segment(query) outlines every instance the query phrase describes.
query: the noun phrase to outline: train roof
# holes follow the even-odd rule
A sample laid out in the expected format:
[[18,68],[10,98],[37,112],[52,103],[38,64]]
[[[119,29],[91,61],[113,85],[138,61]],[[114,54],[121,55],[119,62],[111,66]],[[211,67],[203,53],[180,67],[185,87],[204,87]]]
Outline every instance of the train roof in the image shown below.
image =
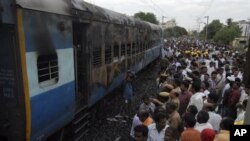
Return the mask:
[[16,3],[19,5],[23,8],[41,11],[71,16],[75,16],[80,18],[84,17],[85,19],[89,19],[97,21],[108,22],[116,24],[121,24],[131,26],[137,26],[141,27],[150,28],[154,30],[159,30],[160,26],[156,25],[136,19],[132,17],[109,10],[83,1],[84,0],[16,0]]

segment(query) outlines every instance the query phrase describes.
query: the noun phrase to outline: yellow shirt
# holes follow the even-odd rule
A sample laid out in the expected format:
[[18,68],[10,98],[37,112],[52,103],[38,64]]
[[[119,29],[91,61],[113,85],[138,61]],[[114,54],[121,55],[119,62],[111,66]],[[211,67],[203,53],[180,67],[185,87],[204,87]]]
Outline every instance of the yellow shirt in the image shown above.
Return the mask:
[[220,132],[215,136],[214,141],[230,141],[230,132],[227,130],[220,130]]

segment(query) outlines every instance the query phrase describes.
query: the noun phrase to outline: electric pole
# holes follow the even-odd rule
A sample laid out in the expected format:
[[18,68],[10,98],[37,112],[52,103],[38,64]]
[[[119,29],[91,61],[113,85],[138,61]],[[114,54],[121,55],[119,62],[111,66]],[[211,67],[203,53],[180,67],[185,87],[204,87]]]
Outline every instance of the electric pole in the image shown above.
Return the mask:
[[204,18],[207,18],[206,29],[205,41],[207,41],[208,28],[208,26],[209,16],[205,16]]

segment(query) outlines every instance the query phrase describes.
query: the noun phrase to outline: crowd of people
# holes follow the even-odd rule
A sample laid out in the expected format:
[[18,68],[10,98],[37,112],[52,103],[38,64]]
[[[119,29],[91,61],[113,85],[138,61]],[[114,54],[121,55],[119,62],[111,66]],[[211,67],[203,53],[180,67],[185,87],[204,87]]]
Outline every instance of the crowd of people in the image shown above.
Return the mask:
[[196,40],[183,39],[181,40],[172,40],[166,41],[162,52],[162,56],[160,64],[161,68],[158,78],[156,78],[156,86],[158,90],[157,94],[144,94],[142,98],[142,102],[133,118],[130,135],[135,141],[229,141],[229,134],[230,126],[234,124],[243,124],[248,95],[248,91],[242,82],[243,76],[243,69],[245,61],[244,55],[228,47],[210,43],[204,43]]

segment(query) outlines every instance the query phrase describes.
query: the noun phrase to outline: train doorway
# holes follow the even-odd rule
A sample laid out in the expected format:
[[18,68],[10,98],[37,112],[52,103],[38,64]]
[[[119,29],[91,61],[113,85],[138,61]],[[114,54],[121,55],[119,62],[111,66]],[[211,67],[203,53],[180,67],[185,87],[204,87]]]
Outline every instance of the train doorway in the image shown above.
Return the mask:
[[75,65],[75,69],[76,89],[76,113],[82,109],[86,107],[87,107],[88,103],[90,88],[90,82],[89,84],[90,76],[90,68],[89,51],[87,43],[87,29],[89,26],[89,24],[76,22],[73,22],[73,41],[74,47]]

